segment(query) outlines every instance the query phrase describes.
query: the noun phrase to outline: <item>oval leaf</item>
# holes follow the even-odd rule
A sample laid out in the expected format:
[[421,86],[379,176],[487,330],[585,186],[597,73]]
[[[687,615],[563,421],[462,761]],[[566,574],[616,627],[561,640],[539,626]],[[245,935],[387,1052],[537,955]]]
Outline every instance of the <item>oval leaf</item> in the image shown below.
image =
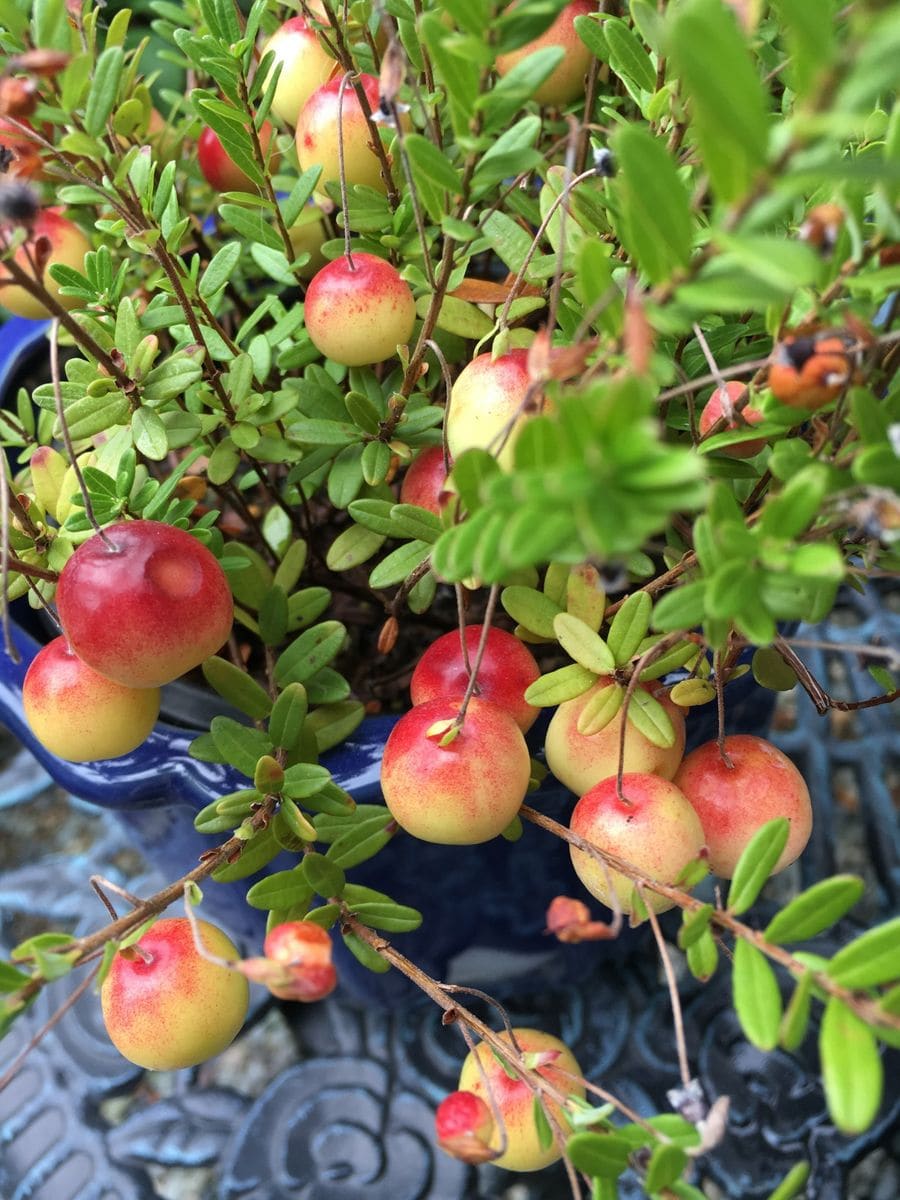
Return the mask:
[[579,696],[593,686],[596,681],[597,675],[576,663],[541,676],[525,690],[524,698],[528,703],[539,707],[554,706]]
[[567,613],[560,613],[553,619],[553,631],[563,649],[579,664],[598,675],[609,674],[615,670],[616,662],[610,649],[601,637],[579,618]]
[[832,997],[826,1005],[821,1025],[819,1041],[824,1089],[829,1112],[837,1127],[845,1134],[858,1134],[867,1129],[876,1116],[880,1104],[883,1084],[883,1068],[874,1034],[844,1003]]
[[839,875],[819,882],[792,899],[772,920],[767,927],[764,935],[768,941],[776,943],[807,940],[822,932],[846,914],[861,898],[865,886],[863,880],[854,875]]
[[631,660],[647,633],[653,606],[651,598],[645,591],[637,591],[628,596],[614,617],[607,636],[607,643],[617,665],[623,665]]
[[501,596],[501,604],[514,621],[542,637],[555,638],[554,619],[563,612],[558,605],[547,595],[531,588],[514,585],[503,589]]
[[849,988],[865,988],[900,981],[900,916],[863,933],[836,953],[827,967],[829,975],[840,984]]
[[758,1048],[766,1051],[774,1049],[778,1042],[782,1012],[782,1004],[780,992],[774,972],[765,957],[755,946],[740,937],[735,944],[733,970],[733,990],[734,1006],[743,1029],[749,1041]]
[[743,913],[753,904],[770,875],[786,844],[790,829],[790,822],[785,818],[777,818],[762,826],[744,849],[736,866],[728,894],[728,910],[735,914]]
[[675,732],[671,719],[662,704],[652,695],[639,688],[633,693],[627,712],[627,718],[638,731],[654,745],[663,748],[671,748],[675,742]]
[[577,726],[578,732],[584,736],[588,737],[600,732],[614,719],[621,707],[626,690],[619,683],[612,683],[598,691],[587,701],[578,717]]

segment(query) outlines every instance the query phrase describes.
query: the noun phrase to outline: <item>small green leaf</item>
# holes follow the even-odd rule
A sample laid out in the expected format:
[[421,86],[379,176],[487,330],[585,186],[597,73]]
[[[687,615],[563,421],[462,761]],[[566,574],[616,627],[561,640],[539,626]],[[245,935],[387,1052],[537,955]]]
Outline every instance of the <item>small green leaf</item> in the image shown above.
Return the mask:
[[358,961],[366,968],[374,973],[384,974],[390,969],[391,965],[383,957],[357,934],[351,930],[346,930],[341,933],[344,943]]
[[344,869],[349,869],[371,858],[389,842],[393,836],[393,822],[390,812],[380,806],[375,806],[375,814],[366,816],[354,823],[334,840],[328,851],[328,859]]
[[637,687],[630,700],[627,711],[627,718],[636,729],[654,745],[663,748],[671,748],[675,743],[675,730],[669,715],[661,703],[653,695]]
[[313,891],[324,898],[338,897],[342,894],[345,884],[344,872],[337,864],[320,854],[312,853],[305,856],[302,864],[302,868],[306,881]]
[[213,717],[210,729],[215,748],[223,758],[243,774],[252,780],[255,770],[257,761],[262,754],[270,754],[273,748],[268,738],[259,731],[245,726],[226,716]]
[[842,917],[859,901],[865,889],[864,880],[852,875],[839,875],[818,882],[795,897],[771,920],[764,933],[767,940],[776,944],[792,941],[806,941],[822,932]]
[[823,1082],[829,1113],[839,1129],[849,1135],[861,1133],[869,1127],[877,1114],[881,1101],[883,1082],[883,1067],[874,1033],[841,1001],[833,997],[827,1001],[820,1029],[819,1043]]
[[275,680],[281,686],[291,683],[305,683],[318,671],[333,660],[342,648],[346,637],[346,629],[342,623],[333,620],[323,622],[303,632],[279,655],[275,665]]
[[621,684],[611,683],[595,692],[586,702],[579,715],[577,723],[578,732],[587,738],[603,730],[617,715],[624,701],[625,690]]
[[715,193],[726,202],[736,201],[745,194],[766,158],[769,128],[767,96],[732,9],[720,0],[688,0],[670,11],[669,53],[677,68],[679,83],[688,98],[693,132]]
[[530,704],[540,707],[555,706],[582,694],[595,684],[597,678],[594,673],[576,663],[559,669],[542,676],[529,686],[524,693],[524,699]]
[[548,1121],[540,1096],[536,1093],[532,1099],[532,1115],[540,1147],[546,1152],[553,1144],[553,1132]]
[[804,1161],[794,1165],[766,1200],[791,1200],[801,1195],[801,1190],[805,1191],[805,1186],[810,1176],[810,1164]]
[[501,593],[501,604],[510,617],[524,627],[541,636],[556,640],[554,622],[556,617],[562,614],[562,610],[549,596],[535,589],[515,585],[503,589]]
[[224,699],[254,720],[264,719],[272,710],[272,701],[266,692],[253,678],[240,668],[218,656],[213,656],[203,661],[202,670],[206,681]]
[[618,125],[613,140],[613,151],[620,168],[617,184],[620,217],[616,225],[621,239],[651,283],[663,283],[677,270],[686,266],[691,257],[692,225],[689,196],[664,142],[655,138],[646,128],[634,123]]
[[90,91],[87,100],[83,121],[86,132],[94,137],[101,134],[116,102],[119,85],[124,65],[124,53],[121,46],[109,46],[99,54],[93,69]]
[[797,676],[794,670],[774,647],[760,647],[754,653],[752,660],[752,669],[754,677],[760,685],[771,690],[782,691],[792,690],[797,685]]
[[685,1150],[675,1144],[657,1144],[652,1153],[643,1185],[649,1194],[654,1194],[668,1188],[680,1178],[688,1163],[688,1157]]
[[790,831],[790,821],[782,817],[770,821],[758,829],[742,853],[735,869],[729,890],[727,908],[736,915],[746,911],[755,901],[781,855],[787,842]]
[[379,563],[369,575],[369,586],[375,590],[394,586],[402,582],[432,552],[429,543],[418,540],[413,540],[399,547]]
[[779,1031],[779,1044],[786,1050],[790,1052],[797,1050],[805,1037],[808,1026],[813,979],[812,973],[807,971],[799,979],[782,1018]]
[[653,612],[653,627],[663,633],[681,630],[689,631],[701,623],[705,615],[706,581],[699,581],[679,585],[656,602]]
[[0,962],[0,993],[10,993],[18,990],[29,981],[30,976],[7,963]]
[[287,768],[284,774],[284,780],[282,788],[284,794],[296,800],[304,800],[318,793],[331,779],[330,772],[326,767],[310,763],[299,763]]
[[416,909],[387,900],[360,903],[351,907],[354,914],[362,924],[388,932],[408,932],[419,928],[422,923],[422,915]]
[[242,879],[262,869],[279,853],[281,848],[276,841],[273,830],[269,828],[258,832],[253,839],[245,844],[240,857],[236,862],[217,869],[212,876],[217,882],[230,882]]
[[327,930],[331,928],[339,917],[341,913],[341,907],[337,904],[326,904],[309,909],[306,913],[303,919],[319,926]]
[[900,916],[868,930],[838,951],[833,957],[827,968],[829,975],[838,983],[847,988],[867,988],[900,980]]
[[733,990],[734,1006],[743,1029],[749,1041],[760,1050],[773,1050],[778,1043],[782,1013],[781,997],[775,974],[764,955],[758,949],[743,938],[738,938],[735,944],[733,970]]
[[281,801],[279,812],[276,817],[276,821],[280,819],[284,824],[292,837],[302,843],[308,843],[316,840],[316,830],[310,821],[306,818],[292,799],[284,796]]
[[561,576],[560,586],[553,590],[554,563],[550,565],[545,575],[544,592],[558,603],[564,602],[569,614],[580,619],[594,631],[599,631],[606,606],[606,597],[597,568],[590,564],[582,564],[570,569],[563,564],[554,564]]
[[598,675],[610,674],[615,670],[616,661],[606,642],[583,621],[568,613],[559,613],[553,619],[553,631],[562,648],[580,665]]
[[245,900],[254,908],[267,910],[308,905],[312,898],[313,892],[300,869],[296,868],[291,870],[277,872],[259,881],[248,890]]
[[607,635],[607,643],[615,659],[616,665],[624,665],[633,658],[648,631],[653,604],[650,595],[643,591],[636,591],[626,598],[613,620]]
[[287,685],[277,698],[271,711],[268,724],[268,734],[274,746],[289,750],[295,747],[299,739],[308,710],[308,705],[306,689],[300,682]]
[[703,983],[715,973],[718,962],[718,949],[711,931],[707,928],[696,941],[687,948],[686,956],[689,969],[694,976]]
[[612,1134],[601,1134],[590,1132],[579,1132],[570,1136],[566,1143],[566,1155],[576,1170],[593,1177],[615,1179],[627,1169],[631,1146],[625,1138]]
[[678,945],[682,950],[686,950],[697,942],[705,931],[709,929],[710,919],[714,911],[712,904],[704,904],[701,908],[692,911],[684,910],[682,920],[682,925],[678,933]]

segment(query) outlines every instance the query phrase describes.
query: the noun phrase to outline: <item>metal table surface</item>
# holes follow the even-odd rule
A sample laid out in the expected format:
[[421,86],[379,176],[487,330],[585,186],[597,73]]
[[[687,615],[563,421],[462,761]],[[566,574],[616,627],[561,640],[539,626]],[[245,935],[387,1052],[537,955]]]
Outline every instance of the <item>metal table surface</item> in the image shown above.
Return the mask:
[[[32,1053],[0,1098],[0,1197],[4,1200],[415,1200],[548,1200],[568,1194],[559,1171],[515,1177],[490,1166],[470,1170],[434,1148],[433,1107],[454,1085],[465,1048],[456,1030],[443,1027],[432,1005],[396,1013],[365,1011],[334,998],[310,1007],[273,1003],[255,988],[252,1019],[233,1047],[197,1070],[151,1076],[125,1062],[105,1039],[96,996],[87,993]],[[688,1052],[710,1100],[725,1092],[733,1098],[728,1135],[722,1146],[700,1161],[697,1180],[714,1200],[762,1200],[799,1158],[813,1164],[808,1196],[820,1200],[895,1200],[900,1193],[900,1057],[890,1051],[885,1100],[876,1124],[862,1137],[843,1137],[830,1125],[817,1075],[815,1038],[810,1034],[798,1052],[763,1055],[746,1042],[731,1009],[729,973],[722,968],[705,987],[684,979]],[[780,707],[773,739],[794,758],[810,784],[817,819],[811,845],[800,863],[770,885],[769,903],[837,869],[862,873],[870,886],[858,917],[867,922],[895,914],[900,906],[900,785],[896,715],[885,706],[818,718],[806,696],[799,692]],[[86,932],[104,919],[87,879],[98,872],[147,894],[158,885],[110,817],[66,797],[7,738],[0,785],[0,940],[10,945],[47,924]],[[626,967],[601,968],[581,986],[503,997],[515,1023],[537,1025],[565,1037],[586,1073],[642,1111],[658,1110],[678,1076],[666,994],[652,944],[634,951]],[[881,605],[850,593],[825,625],[801,629],[800,636],[847,646],[874,640],[896,645],[900,622],[894,592]],[[852,649],[800,651],[814,673],[837,697],[857,699],[877,691]],[[70,977],[51,988],[0,1044],[0,1072],[78,981]],[[847,920],[835,932],[835,943],[851,937],[859,927]],[[643,1194],[627,1176],[619,1194],[626,1199]]]

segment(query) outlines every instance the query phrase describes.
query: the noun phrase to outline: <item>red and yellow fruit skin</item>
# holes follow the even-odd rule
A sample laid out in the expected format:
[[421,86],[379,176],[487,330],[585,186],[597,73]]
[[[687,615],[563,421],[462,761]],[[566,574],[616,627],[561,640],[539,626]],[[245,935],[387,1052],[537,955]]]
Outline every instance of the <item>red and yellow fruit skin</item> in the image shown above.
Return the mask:
[[[524,701],[524,692],[540,675],[538,664],[526,646],[513,635],[496,627],[491,627],[478,673],[477,696],[496,704],[510,714],[524,733],[531,728],[540,710]],[[417,663],[410,682],[410,693],[413,706],[434,699],[464,696],[468,683],[468,675],[463,657],[459,630],[454,630],[432,642]],[[470,664],[474,662],[483,628],[479,623],[465,626],[466,645]]]
[[334,990],[337,982],[337,974],[332,962],[332,943],[329,934],[321,927],[310,921],[293,921],[280,924],[269,930],[264,943],[264,953],[267,958],[284,965],[290,978],[284,985],[268,984],[270,992],[280,999],[313,1002],[324,998]]
[[[580,796],[602,780],[618,772],[621,723],[625,719],[623,708],[600,732],[585,736],[578,731],[577,724],[582,711],[597,692],[613,683],[612,677],[601,677],[593,687],[580,696],[559,705],[550,722],[545,741],[546,760],[551,771],[569,789]],[[685,742],[685,723],[684,710],[670,700],[666,693],[654,690],[651,686],[638,685],[662,703],[671,720],[675,735],[673,746],[666,748],[655,746],[629,721],[625,736],[624,771],[653,774],[669,779],[673,778],[683,758]]]
[[61,571],[56,597],[60,622],[74,652],[98,673],[131,687],[159,687],[198,665],[221,647],[230,634],[234,606],[227,580],[215,556],[195,538],[181,529],[156,521],[128,521],[108,526],[104,531],[112,549],[96,534],[76,549]]
[[[148,1070],[172,1070],[198,1065],[224,1050],[239,1032],[246,1017],[249,1000],[248,982],[241,974],[208,961],[197,953],[189,921],[185,918],[165,918],[156,922],[137,943],[151,957],[148,963],[138,954],[117,952],[101,989],[101,1003],[105,1027],[112,1042],[126,1059]],[[201,919],[199,925],[203,946],[212,954],[232,961],[239,958],[236,947],[220,929]]]
[[159,714],[160,696],[158,688],[131,688],[99,675],[72,653],[63,637],[57,637],[41,649],[32,661],[25,676],[22,695],[25,717],[34,736],[50,752],[69,762],[83,762],[121,757],[143,743],[152,731]]
[[[296,129],[296,148],[301,171],[319,165],[323,170],[318,185],[321,190],[327,182],[339,182],[338,113],[341,79],[333,79],[314,91],[301,110]],[[341,106],[345,173],[348,185],[364,185],[383,192],[388,190],[382,175],[380,161],[371,145],[370,129],[353,86],[348,83],[344,88]],[[360,81],[372,113],[379,108],[379,81],[373,76],[361,74]]]
[[276,60],[271,71],[281,62],[282,68],[272,101],[271,108],[278,118],[292,126],[296,126],[300,112],[314,91],[329,80],[338,69],[338,65],[328,53],[304,17],[296,16],[289,19],[271,36],[262,49],[262,56],[271,51]]
[[[259,190],[257,186],[235,162],[231,159],[218,136],[210,127],[205,127],[200,135],[197,144],[197,158],[202,174],[213,189],[218,192],[241,191],[255,194]],[[269,122],[264,122],[259,131],[259,140],[263,154],[267,155],[274,130]],[[268,165],[270,172],[274,171],[277,161],[277,154],[268,155]]]
[[[77,297],[60,295],[60,286],[50,275],[49,268],[54,265],[64,265],[83,273],[85,256],[91,248],[90,243],[79,227],[61,215],[58,209],[48,208],[42,210],[35,219],[29,238],[13,254],[14,261],[33,279],[38,279],[34,267],[36,243],[39,238],[47,238],[52,246],[40,281],[51,297],[67,310],[75,309],[81,302]],[[21,286],[6,281],[10,279],[9,273],[0,264],[0,305],[16,315],[30,319],[45,319],[52,315],[50,310]]]
[[[716,388],[701,411],[698,424],[701,438],[705,437],[717,422],[724,416],[723,388]],[[721,447],[718,453],[737,459],[746,459],[754,457],[764,449],[767,443],[765,438],[753,439],[737,444]],[[732,431],[758,424],[764,420],[764,414],[759,410],[748,405],[741,410],[740,415],[729,420],[724,428],[728,431]],[[736,381],[730,381],[723,386],[733,406],[743,400],[748,390],[746,386]]]
[[[594,845],[636,866],[649,878],[661,883],[673,884],[681,871],[701,853],[705,843],[704,832],[697,814],[678,787],[670,781],[650,774],[624,774],[622,781],[623,800],[617,794],[615,777],[605,779],[580,798],[569,821],[571,830]],[[587,853],[572,846],[570,850],[574,868],[585,887],[594,897],[612,909],[611,896],[605,874],[599,862]],[[632,912],[633,881],[619,872],[608,868],[609,878],[623,912]],[[644,897],[646,905],[659,914],[673,907],[673,902],[647,890]]]
[[547,30],[532,42],[509,53],[498,56],[495,67],[502,77],[527,56],[540,49],[559,46],[566,50],[562,61],[535,91],[533,97],[539,104],[564,106],[584,94],[585,78],[591,59],[591,53],[575,32],[574,23],[576,17],[596,12],[597,4],[591,0],[573,0],[559,14]]
[[429,737],[427,732],[441,721],[449,726],[459,711],[459,701],[436,699],[412,708],[395,724],[384,749],[381,776],[382,792],[393,817],[405,830],[423,841],[448,845],[481,843],[499,835],[511,823],[524,799],[530,775],[530,758],[521,730],[507,713],[488,701],[474,699],[469,703],[461,733],[446,748],[439,745],[442,732]]
[[774,398],[784,405],[813,412],[837,398],[852,379],[854,369],[846,336],[840,333],[823,332],[809,337],[789,334],[774,349],[767,381]]
[[305,316],[307,332],[317,349],[326,357],[347,366],[367,365],[383,361],[395,355],[397,345],[408,342],[415,323],[415,304],[411,290],[392,265],[377,256],[361,252],[353,254],[353,270],[343,256],[322,268],[310,282],[305,298]]
[[434,446],[423,449],[413,460],[405,471],[400,487],[400,502],[417,505],[437,515],[441,514],[446,500],[442,500],[442,495],[449,495],[446,484],[447,478],[442,447]]
[[786,755],[765,739],[743,734],[726,736],[724,746],[733,766],[729,769],[721,755],[716,741],[702,744],[686,756],[674,780],[696,812],[704,829],[711,870],[721,877],[730,879],[742,852],[760,826],[778,817],[790,819],[790,831],[787,843],[773,870],[775,874],[793,863],[803,851],[811,835],[813,815],[809,791],[800,772]]
[[[456,459],[466,450],[475,447],[491,451],[504,469],[512,466],[514,441],[530,414],[520,411],[530,385],[527,363],[528,355],[526,349],[514,349],[494,360],[490,353],[479,355],[464,368],[453,385],[450,404],[445,423],[448,445],[451,456]],[[510,422],[514,422],[502,447],[498,450],[500,438]]]
[[[524,1081],[508,1077],[490,1047],[480,1042],[467,1056],[463,1063],[458,1084],[459,1090],[471,1092],[489,1104],[488,1090],[483,1075],[487,1077],[491,1093],[502,1118],[507,1137],[507,1147],[503,1154],[492,1161],[499,1167],[513,1171],[533,1171],[541,1169],[560,1159],[561,1153],[555,1139],[547,1149],[541,1145],[533,1113],[533,1091]],[[513,1031],[520,1050],[525,1054],[545,1052],[557,1053],[553,1061],[538,1067],[537,1072],[563,1093],[584,1097],[585,1089],[581,1081],[582,1071],[573,1054],[561,1040],[540,1030],[516,1027]],[[501,1131],[495,1128],[490,1145],[496,1150],[501,1144]],[[558,1105],[551,1101],[546,1106],[558,1119],[562,1119]],[[504,1032],[498,1036],[508,1044],[512,1044],[508,1033]]]

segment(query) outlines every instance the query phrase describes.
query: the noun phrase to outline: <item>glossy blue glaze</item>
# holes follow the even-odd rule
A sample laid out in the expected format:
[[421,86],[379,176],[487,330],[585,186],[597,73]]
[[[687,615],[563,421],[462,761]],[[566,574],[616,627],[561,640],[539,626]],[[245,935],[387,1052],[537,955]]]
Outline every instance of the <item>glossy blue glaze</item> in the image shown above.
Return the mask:
[[[504,977],[513,985],[582,978],[600,958],[616,960],[628,953],[633,940],[627,935],[614,942],[562,947],[542,931],[547,904],[558,894],[586,896],[572,872],[567,845],[529,825],[515,845],[500,839],[475,847],[431,846],[401,833],[373,859],[352,869],[352,881],[381,890],[423,911],[422,929],[395,938],[400,949],[435,977],[447,979],[458,956],[466,954],[466,979],[502,993]],[[116,813],[142,851],[172,879],[187,872],[217,840],[195,832],[193,815],[220,795],[247,785],[247,779],[228,767],[196,761],[187,752],[195,733],[161,722],[143,745],[122,759],[73,765],[51,755],[35,740],[23,718],[21,692],[25,670],[41,644],[18,621],[12,632],[22,660],[16,663],[0,652],[0,720],[27,746],[58,784],[74,795]],[[378,782],[384,743],[396,717],[370,717],[348,741],[322,758],[335,780],[361,804],[383,803]],[[243,896],[255,877],[236,884],[208,884],[203,905],[209,916],[259,951],[266,915],[246,905]],[[336,953],[345,994],[367,1004],[395,1005],[419,995],[398,972],[375,976],[361,967],[337,939]],[[764,733],[769,723],[773,697],[745,677],[728,687],[728,725],[735,730]],[[0,385],[7,385],[41,339],[47,323],[17,321],[0,329]],[[528,800],[543,812],[565,822],[574,800],[551,776]],[[690,714],[689,747],[715,735],[713,705]],[[533,750],[539,747],[547,715],[532,733]],[[292,864],[282,858],[268,868],[273,871]]]

